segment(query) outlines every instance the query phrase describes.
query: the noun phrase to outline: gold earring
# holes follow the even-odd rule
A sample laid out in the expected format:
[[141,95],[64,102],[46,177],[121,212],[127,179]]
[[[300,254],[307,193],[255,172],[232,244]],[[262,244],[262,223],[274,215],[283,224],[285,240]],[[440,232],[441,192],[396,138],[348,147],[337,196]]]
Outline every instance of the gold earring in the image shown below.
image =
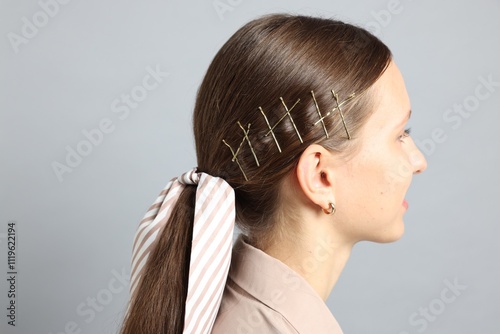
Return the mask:
[[330,202],[329,204],[330,206],[330,210],[327,210],[323,209],[323,212],[328,215],[333,215],[335,213],[336,209],[334,203]]

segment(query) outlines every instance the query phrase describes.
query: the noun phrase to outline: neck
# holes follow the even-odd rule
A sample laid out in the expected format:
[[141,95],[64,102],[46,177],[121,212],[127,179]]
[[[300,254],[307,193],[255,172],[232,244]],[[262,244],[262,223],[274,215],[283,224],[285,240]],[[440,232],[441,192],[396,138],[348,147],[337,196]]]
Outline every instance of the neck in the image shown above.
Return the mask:
[[263,250],[263,251],[284,263],[304,278],[325,302],[336,284],[349,258],[353,245],[352,243],[344,242],[337,240],[329,233],[320,233],[316,231],[316,233],[296,238],[278,241]]

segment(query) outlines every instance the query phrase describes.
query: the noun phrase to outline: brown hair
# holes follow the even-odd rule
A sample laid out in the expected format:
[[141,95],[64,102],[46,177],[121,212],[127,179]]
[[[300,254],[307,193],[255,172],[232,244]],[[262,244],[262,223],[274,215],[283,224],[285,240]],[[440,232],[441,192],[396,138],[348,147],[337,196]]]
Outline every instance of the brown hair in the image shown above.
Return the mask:
[[[309,145],[316,143],[330,150],[348,155],[356,148],[357,135],[373,110],[374,101],[370,88],[386,69],[391,59],[391,52],[381,41],[364,29],[335,20],[278,14],[263,17],[250,22],[237,31],[219,51],[212,62],[198,91],[193,120],[199,171],[224,178],[235,190],[237,222],[254,245],[270,242],[282,215],[281,188],[285,178],[294,169],[301,154]],[[195,187],[186,187],[178,201],[172,215],[160,235],[158,245],[151,255],[122,329],[122,334],[153,333],[182,333],[183,327],[193,219]],[[337,110],[323,120],[329,134],[328,139],[321,124],[313,125],[320,119],[310,91],[313,91],[323,117],[336,106],[331,90],[335,90],[341,102],[354,92],[357,96],[342,108],[352,140],[348,140]],[[246,129],[251,124],[248,134],[253,150],[244,141],[237,155],[243,174],[223,140],[236,151],[245,136],[238,122]],[[296,130],[288,117],[279,122],[285,112],[281,97],[289,109],[300,100],[290,113],[303,142],[299,140]],[[277,124],[273,131],[281,148],[281,154],[272,135],[265,135],[270,130],[259,108],[264,111],[271,126]],[[256,164],[254,153],[258,158],[260,167]]]

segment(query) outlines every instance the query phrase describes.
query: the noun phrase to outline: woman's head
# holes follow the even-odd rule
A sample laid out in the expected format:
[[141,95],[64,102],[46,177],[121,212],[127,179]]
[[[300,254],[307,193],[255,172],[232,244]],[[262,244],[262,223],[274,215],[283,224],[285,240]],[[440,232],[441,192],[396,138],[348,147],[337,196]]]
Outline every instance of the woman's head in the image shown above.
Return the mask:
[[319,144],[340,159],[349,160],[361,147],[360,132],[378,103],[373,86],[391,63],[391,53],[383,43],[365,30],[342,22],[302,16],[272,15],[252,21],[235,33],[216,55],[199,90],[194,115],[194,127],[199,169],[210,174],[223,177],[235,188],[237,203],[237,217],[241,227],[250,235],[254,243],[263,242],[279,232],[279,221],[293,220],[293,209],[285,208],[283,187],[288,175],[296,168],[302,153],[312,144]]
[[[402,129],[410,111],[409,102],[401,75],[392,61],[389,49],[378,39],[363,29],[338,21],[299,16],[272,15],[249,22],[232,36],[216,55],[199,89],[194,114],[194,131],[198,161],[198,171],[225,179],[235,191],[237,221],[255,245],[264,249],[282,236],[308,228],[318,235],[341,236],[352,242],[360,240],[389,241],[398,238],[402,231],[403,198],[414,173],[425,169],[425,159]],[[122,329],[123,334],[143,332],[178,333],[183,330],[191,253],[196,187],[187,186],[182,191],[164,226],[155,238],[155,245],[149,253]],[[322,211],[331,209],[331,203],[335,203],[336,212],[332,219]],[[312,222],[309,226],[300,222]]]

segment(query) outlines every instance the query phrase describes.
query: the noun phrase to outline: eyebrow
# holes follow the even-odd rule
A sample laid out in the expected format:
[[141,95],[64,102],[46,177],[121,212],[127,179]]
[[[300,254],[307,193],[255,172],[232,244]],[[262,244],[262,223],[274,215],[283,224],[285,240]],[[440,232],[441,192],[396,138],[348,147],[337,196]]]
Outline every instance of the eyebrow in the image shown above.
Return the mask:
[[399,127],[403,124],[407,122],[410,119],[412,112],[411,108],[408,113],[408,117],[403,119],[402,121],[398,123],[397,127]]

